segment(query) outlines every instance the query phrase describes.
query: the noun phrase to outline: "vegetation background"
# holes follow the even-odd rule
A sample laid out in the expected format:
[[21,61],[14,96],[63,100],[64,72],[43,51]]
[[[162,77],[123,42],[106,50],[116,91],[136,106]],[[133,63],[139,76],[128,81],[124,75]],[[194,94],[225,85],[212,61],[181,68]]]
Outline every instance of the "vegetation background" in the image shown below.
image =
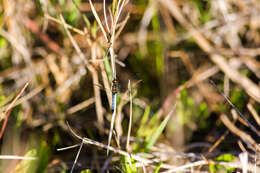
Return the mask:
[[[0,146],[0,172],[104,172],[108,171],[113,172],[224,172],[259,171],[259,140],[260,82],[260,0],[92,0],[0,0]],[[120,85],[114,123],[111,112],[111,86],[115,73]],[[109,154],[107,156],[108,133],[113,134]],[[57,149],[75,145],[74,148],[58,151]],[[75,136],[74,132],[85,139],[81,140]],[[114,133],[109,129],[114,124]],[[216,87],[209,80],[215,81]],[[75,160],[78,152],[80,156]]]

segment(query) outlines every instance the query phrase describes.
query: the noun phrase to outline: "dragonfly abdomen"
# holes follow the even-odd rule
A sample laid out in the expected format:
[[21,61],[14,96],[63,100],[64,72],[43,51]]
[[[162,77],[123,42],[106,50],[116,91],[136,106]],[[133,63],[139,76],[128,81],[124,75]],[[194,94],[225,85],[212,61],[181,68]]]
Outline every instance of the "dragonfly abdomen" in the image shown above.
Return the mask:
[[113,78],[112,85],[112,105],[111,109],[112,113],[113,114],[116,108],[116,95],[118,91],[118,89],[119,81],[115,78],[114,80]]
[[112,95],[112,104],[111,108],[112,114],[114,113],[116,106],[116,95],[118,94],[114,93]]

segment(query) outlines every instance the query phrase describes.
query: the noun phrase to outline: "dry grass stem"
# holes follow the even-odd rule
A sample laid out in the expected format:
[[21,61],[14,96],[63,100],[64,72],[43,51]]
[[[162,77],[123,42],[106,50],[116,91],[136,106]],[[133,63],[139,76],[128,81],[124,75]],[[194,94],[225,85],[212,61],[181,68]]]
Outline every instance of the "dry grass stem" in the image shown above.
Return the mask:
[[185,83],[186,88],[189,88],[193,86],[198,82],[201,82],[206,80],[212,76],[218,73],[219,72],[219,68],[216,66],[215,66],[208,68],[209,69],[203,71],[199,73],[194,73],[197,75],[193,75],[191,79]]
[[120,26],[120,27],[116,33],[115,35],[115,39],[116,41],[123,30],[126,25],[126,24],[130,17],[130,13],[127,13],[127,15],[124,19],[121,25]]
[[243,173],[247,173],[248,171],[248,153],[246,152],[239,154],[239,158],[242,165],[242,169]]
[[84,65],[82,65],[76,73],[72,76],[66,80],[65,78],[68,77],[64,75],[64,79],[62,81],[60,86],[56,89],[55,94],[56,95],[64,94],[64,91],[65,93],[67,89],[68,91],[72,84],[78,83],[82,76],[86,75],[87,72]]
[[83,144],[83,140],[80,145],[79,149],[76,156],[72,167],[70,173],[73,173],[73,171],[77,162],[79,155],[81,151]]
[[139,31],[138,34],[138,42],[143,51],[142,53],[145,53],[146,52],[145,47],[145,42],[147,39],[147,32],[148,34],[147,28],[155,12],[155,3],[156,3],[158,2],[154,1],[149,4],[149,5],[146,9],[142,18]]
[[[125,151],[109,146],[96,141],[90,139],[85,137],[82,137],[75,133],[71,128],[67,122],[67,124],[71,133],[73,133],[71,134],[80,140],[82,140],[84,144],[88,144],[103,148],[114,152],[115,153],[129,157],[146,165],[151,165],[159,163],[160,162],[155,162],[151,160],[146,159],[137,155],[129,153]],[[165,164],[162,164],[160,168],[171,169],[176,166],[173,166]]]
[[[108,146],[109,147],[111,142],[113,132],[114,124],[117,110],[116,112],[116,106],[117,108],[116,104],[117,105],[116,103],[115,106],[114,110],[112,114],[112,119],[111,120],[109,133],[108,142]],[[109,153],[109,148],[108,148],[107,149],[107,156]],[[115,99],[116,101],[116,97],[117,97],[115,94]]]
[[[61,172],[65,170],[72,172],[82,171],[99,172],[200,172],[221,171],[260,172],[259,161],[260,146],[258,142],[260,135],[260,119],[259,115],[260,93],[260,35],[259,8],[256,0],[236,1],[231,0],[227,1],[220,0],[204,1],[160,0],[156,1],[102,0],[98,2],[93,0],[60,0],[56,1],[40,0],[2,0],[0,4],[0,146],[0,169],[4,172],[26,171]],[[67,121],[71,122],[79,131],[72,130]],[[82,148],[84,144],[88,145],[87,154]],[[32,79],[33,85],[29,87],[28,79]],[[137,89],[137,84],[143,80],[142,86]],[[83,152],[87,158],[78,158]],[[64,144],[68,147],[56,149]],[[70,143],[76,139],[76,146]]]
[[111,32],[108,24],[107,14],[106,9],[106,0],[103,0],[103,10],[104,16],[106,27],[106,28],[109,34]]
[[253,59],[250,57],[243,57],[242,56],[241,61],[246,64],[247,67],[256,75],[259,80],[260,78],[260,64],[257,60]]
[[[240,162],[219,162],[203,160],[199,160],[201,161],[198,161],[186,164],[182,166],[178,167],[175,168],[167,171],[161,172],[164,173],[170,173],[183,171],[187,170],[186,171],[190,170],[186,168],[190,168],[204,165],[212,164],[217,165],[221,165],[233,168],[239,168],[239,169],[243,168],[243,167]],[[248,170],[253,171],[255,170],[260,171],[260,168],[259,167],[255,167],[255,165],[247,163],[249,164],[247,166]]]
[[57,151],[62,151],[67,150],[78,147],[82,144],[76,144],[74,145],[62,148],[58,148]]
[[260,126],[260,119],[259,115],[258,115],[256,110],[254,108],[252,104],[248,103],[247,106],[248,109],[253,116],[258,125]]
[[74,114],[74,113],[79,111],[85,108],[94,103],[95,103],[95,99],[93,97],[91,98],[86,100],[72,107],[67,110],[68,114]]
[[29,63],[30,59],[30,55],[31,56],[26,47],[25,47],[21,44],[19,44],[19,42],[15,37],[11,35],[6,31],[0,28],[0,35],[2,36],[11,43],[12,46],[20,53],[22,54],[20,55],[24,55],[23,56],[25,60],[25,61]]
[[21,90],[18,94],[14,99],[1,114],[0,119],[1,122],[4,119],[0,133],[0,139],[1,139],[4,133],[7,123],[8,119],[10,115],[11,111],[13,108],[18,99],[22,94],[29,84],[29,81],[28,81]]
[[225,75],[224,78],[224,94],[228,97],[229,97],[230,87],[230,83],[229,79],[227,75]]
[[36,160],[39,158],[35,157],[22,156],[10,155],[0,155],[0,159],[7,160]]
[[247,152],[247,151],[243,144],[241,140],[237,140],[239,141],[237,143],[242,152]]
[[200,160],[200,161],[195,162],[183,165],[184,166],[180,166],[170,170],[162,172],[163,173],[171,173],[175,172],[184,171],[188,168],[190,168],[194,167],[208,164],[208,161],[204,160]]
[[84,63],[87,68],[89,64],[89,63],[87,59],[80,49],[78,45],[72,36],[70,32],[67,27],[66,23],[62,15],[60,13],[60,17],[65,30],[71,42],[77,53],[81,59],[83,63]]
[[226,115],[222,114],[220,117],[221,120],[230,131],[239,137],[246,142],[247,142],[252,145],[254,149],[258,152],[260,152],[260,147],[255,141],[252,137],[243,131],[239,129],[228,119]]
[[63,23],[63,22],[47,14],[45,14],[45,17],[50,20],[56,22],[56,23],[64,25],[65,26],[69,29],[81,35],[86,35],[86,33],[81,30],[70,25],[65,23],[65,25]]
[[104,111],[103,113],[103,108],[101,100],[100,88],[95,85],[98,84],[99,84],[98,75],[95,69],[90,68],[92,66],[89,66],[90,71],[91,71],[92,77],[93,82],[92,82],[94,89],[95,104],[96,108],[97,117],[98,121],[98,125],[102,133],[103,133],[104,118],[103,117]]
[[89,3],[93,14],[95,18],[98,23],[99,27],[100,27],[106,41],[108,42],[109,40],[106,32],[99,17],[91,0],[89,0]]
[[[32,98],[36,95],[40,93],[44,88],[43,86],[38,86],[38,87],[29,92],[28,94],[24,96],[19,99],[14,103],[13,104],[12,106],[14,107],[26,101],[27,101]],[[0,111],[7,109],[10,105],[11,104],[9,104],[5,106],[0,109]]]
[[129,146],[130,142],[131,129],[132,125],[132,115],[133,117],[132,110],[132,96],[131,83],[129,79],[128,85],[129,95],[130,109],[129,120],[128,129],[127,138],[126,147],[126,151],[129,152],[130,150]]
[[98,76],[97,72],[93,66],[88,62],[85,56],[80,49],[78,45],[72,36],[70,32],[67,28],[65,21],[62,15],[60,15],[61,19],[62,22],[66,32],[69,37],[70,40],[73,46],[81,59],[84,63],[85,65],[91,73],[92,77],[93,85],[94,89],[95,103],[97,116],[99,129],[102,134],[103,132],[104,119],[103,116],[103,109],[101,101],[100,91],[99,87],[94,86],[99,83],[98,80]]
[[3,118],[7,118],[5,116],[6,112],[7,112],[12,109],[15,105],[15,104],[19,98],[22,94],[29,84],[29,82],[26,82],[26,83],[21,90],[10,104],[7,105],[4,112],[1,113],[0,120],[5,119]]
[[223,94],[220,90],[212,80],[210,80],[211,83],[217,90],[225,99],[229,104],[239,115],[238,120],[239,118],[239,117],[243,119],[250,129],[255,132],[255,134],[259,135],[257,136],[260,137],[260,134],[256,129],[246,118],[240,111],[230,100],[225,94],[224,96],[224,92]]
[[[27,19],[25,25],[26,23],[26,26],[29,30],[43,41],[46,45],[46,46],[56,53],[59,54],[63,53],[62,52],[61,47],[55,42],[51,39],[49,37],[46,33],[42,33],[40,29],[35,22],[29,19]],[[31,61],[30,62],[31,64]]]
[[175,19],[187,30],[188,30],[191,35],[194,39],[197,44],[201,47],[201,49],[208,53],[212,61],[216,64],[217,64],[220,69],[233,81],[238,84],[242,86],[249,95],[258,102],[260,103],[260,88],[248,78],[242,75],[235,69],[231,67],[230,66],[222,55],[215,53],[213,53],[214,49],[210,44],[199,31],[194,28],[185,18],[181,12],[175,1],[165,0],[160,0],[159,2],[167,8]]
[[215,150],[217,147],[225,138],[229,133],[229,131],[225,131],[223,135],[214,143],[215,144],[211,146],[208,151],[206,155],[207,155]]

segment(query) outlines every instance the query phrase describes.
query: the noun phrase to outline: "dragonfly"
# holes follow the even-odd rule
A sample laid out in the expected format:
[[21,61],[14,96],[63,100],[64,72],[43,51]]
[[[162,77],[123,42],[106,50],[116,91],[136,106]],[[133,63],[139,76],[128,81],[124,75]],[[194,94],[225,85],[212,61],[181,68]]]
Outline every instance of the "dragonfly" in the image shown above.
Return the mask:
[[103,90],[107,92],[111,92],[112,93],[111,104],[111,110],[112,114],[113,114],[116,108],[116,104],[117,100],[115,99],[117,99],[117,95],[119,91],[119,82],[117,78],[115,78],[112,80],[111,89],[109,89],[105,87],[100,84],[93,84],[97,87],[98,87]]
[[[116,114],[117,95],[119,91],[119,82],[117,78],[114,78],[112,81],[111,87],[112,99],[111,107],[112,117],[110,127],[110,129],[108,141],[108,146],[110,146],[111,139],[112,137],[112,133],[114,125],[115,118]],[[142,81],[143,80],[140,80],[135,83],[135,84],[131,86],[131,88],[136,86],[138,83]],[[122,97],[126,96],[127,92],[125,92],[122,96]],[[109,150],[107,150],[107,155],[109,154]],[[96,85],[100,87],[98,84]]]
[[119,86],[119,82],[117,78],[114,78],[112,82],[112,88],[111,86],[112,90],[112,101],[111,110],[112,114],[113,114],[116,108],[116,101],[117,95],[119,88],[118,90]]
[[[111,89],[105,87],[101,84],[95,84],[95,86],[100,88],[101,89],[105,91],[110,92],[112,93],[111,100],[111,111],[112,115],[114,113],[116,109],[117,97],[120,90],[119,87],[120,89],[120,84],[118,79],[116,78],[115,78],[112,80]],[[137,81],[131,85],[131,88],[136,88],[136,86],[143,80],[139,80]],[[123,100],[128,100],[126,99],[128,98],[123,95],[127,93],[126,92],[122,92],[124,93],[121,98]],[[136,94],[135,92],[134,96]]]

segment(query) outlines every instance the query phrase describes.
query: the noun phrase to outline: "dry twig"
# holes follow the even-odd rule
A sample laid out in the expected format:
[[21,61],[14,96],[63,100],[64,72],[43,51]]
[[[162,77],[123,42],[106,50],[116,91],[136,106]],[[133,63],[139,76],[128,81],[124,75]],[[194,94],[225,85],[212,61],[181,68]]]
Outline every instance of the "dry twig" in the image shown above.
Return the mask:
[[64,19],[62,15],[60,15],[62,22],[66,32],[68,35],[73,46],[81,59],[84,63],[85,65],[91,73],[92,75],[94,90],[95,99],[95,103],[97,115],[99,129],[102,134],[103,130],[104,121],[103,116],[103,110],[101,101],[100,90],[98,87],[95,87],[96,84],[98,84],[98,76],[97,72],[94,67],[90,64],[89,63],[87,59],[80,49],[78,45],[72,36],[70,32],[67,28],[67,26]]
[[260,152],[260,147],[251,136],[239,129],[228,119],[226,115],[222,114],[220,117],[221,120],[230,131],[242,139],[243,141],[247,142],[252,145],[254,149],[258,152]]
[[0,120],[1,122],[4,118],[5,119],[0,132],[0,139],[2,138],[5,128],[7,124],[8,119],[12,109],[13,109],[14,106],[18,99],[22,94],[29,84],[29,81],[28,81],[17,95],[11,103],[12,104],[9,104],[5,111],[1,113]]
[[214,49],[210,43],[206,40],[204,36],[189,23],[181,12],[175,1],[165,0],[160,0],[159,2],[167,8],[175,19],[188,31],[194,39],[195,41],[201,48],[203,50],[208,54],[213,62],[218,65],[219,68],[233,81],[238,84],[242,86],[249,95],[258,102],[260,103],[260,88],[254,83],[249,79],[243,75],[242,75],[235,69],[231,67],[230,66],[225,59],[221,54],[215,53]]

